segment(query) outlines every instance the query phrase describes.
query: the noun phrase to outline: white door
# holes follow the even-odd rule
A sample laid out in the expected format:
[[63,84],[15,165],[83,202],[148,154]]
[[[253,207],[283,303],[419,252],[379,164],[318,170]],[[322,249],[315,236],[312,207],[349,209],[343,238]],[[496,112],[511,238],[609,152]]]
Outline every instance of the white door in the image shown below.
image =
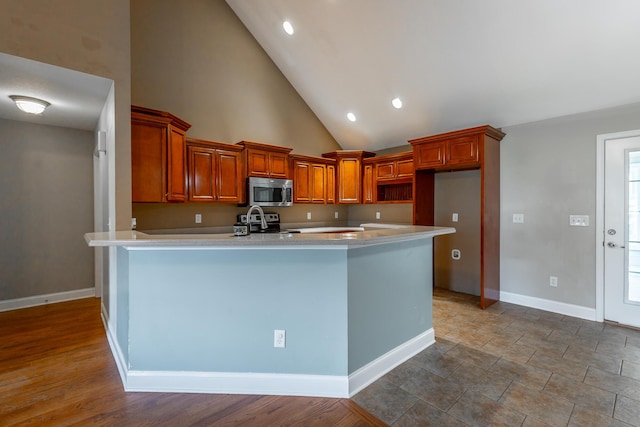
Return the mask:
[[640,135],[622,138],[605,140],[605,159],[604,218],[604,319],[640,328]]

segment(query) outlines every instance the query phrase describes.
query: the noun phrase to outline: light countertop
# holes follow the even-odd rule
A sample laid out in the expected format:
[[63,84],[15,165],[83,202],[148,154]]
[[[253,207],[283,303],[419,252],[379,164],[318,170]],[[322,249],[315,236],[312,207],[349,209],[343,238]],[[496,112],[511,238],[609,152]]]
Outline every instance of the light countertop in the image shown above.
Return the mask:
[[247,236],[235,236],[231,233],[213,234],[148,234],[138,231],[126,231],[91,233],[85,234],[85,239],[89,246],[97,247],[104,246],[145,247],[201,247],[222,248],[289,247],[293,246],[355,247],[367,246],[430,238],[440,235],[456,233],[455,228],[447,227],[423,226],[405,226],[400,228],[373,228],[365,227],[365,231],[349,232],[307,233],[254,233]]

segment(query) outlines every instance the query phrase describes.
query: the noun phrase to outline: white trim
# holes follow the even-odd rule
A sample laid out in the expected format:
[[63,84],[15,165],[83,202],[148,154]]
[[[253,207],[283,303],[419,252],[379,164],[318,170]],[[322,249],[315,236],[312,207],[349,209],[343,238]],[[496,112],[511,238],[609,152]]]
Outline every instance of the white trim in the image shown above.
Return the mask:
[[524,295],[501,291],[500,294],[500,301],[515,304],[565,315],[593,321],[596,321],[596,310],[593,308],[571,304]]
[[[108,327],[106,332],[108,343],[117,366],[120,377],[126,391],[127,377],[127,367],[126,360],[117,341],[116,335],[112,333],[112,329]],[[109,320],[104,318],[103,314],[103,323],[106,319],[106,324],[109,324]]]
[[404,343],[357,370],[349,376],[349,397],[351,397],[396,367],[425,349],[435,343],[435,336],[434,329],[432,328]]
[[128,371],[125,391],[155,392],[204,393],[273,395],[310,396],[344,398],[348,397],[348,376],[290,374],[264,373],[189,372],[173,371],[152,372],[143,371]]
[[126,360],[118,344],[116,337],[110,327],[107,331],[107,339],[116,363],[125,390],[129,392],[161,392],[239,394],[272,395],[311,396],[335,398],[349,398],[391,370],[431,345],[435,342],[435,334],[433,328],[404,343],[361,368],[349,376],[264,373],[165,371],[137,371],[128,369]]
[[596,170],[596,236],[595,240],[596,256],[596,270],[595,274],[596,296],[595,320],[600,322],[604,321],[604,297],[605,293],[604,286],[604,236],[605,231],[604,216],[605,208],[604,204],[605,186],[605,148],[607,140],[621,139],[640,136],[640,129],[628,131],[597,135]]
[[0,312],[37,306],[80,299],[91,297],[95,297],[95,287],[82,289],[28,297],[0,301]]

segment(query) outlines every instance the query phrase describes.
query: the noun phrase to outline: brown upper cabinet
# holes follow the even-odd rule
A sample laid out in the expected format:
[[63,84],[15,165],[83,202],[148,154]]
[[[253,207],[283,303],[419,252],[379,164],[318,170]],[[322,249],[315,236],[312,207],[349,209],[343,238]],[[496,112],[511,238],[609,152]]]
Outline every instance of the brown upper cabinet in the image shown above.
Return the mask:
[[434,168],[432,169],[447,168],[456,168],[479,167],[480,159],[479,150],[480,136],[472,134],[468,135],[461,134],[440,138],[438,136],[415,139],[408,142],[414,145],[415,165],[417,169]]
[[131,128],[132,202],[184,202],[187,198],[186,165],[186,132],[192,125],[169,113],[136,106],[131,106]]
[[244,198],[244,172],[241,146],[197,139],[187,138],[188,188],[188,201],[211,202],[242,203]]
[[337,203],[342,204],[355,204],[362,203],[363,199],[362,183],[363,181],[363,159],[375,156],[375,153],[358,150],[340,150],[335,152],[324,153],[322,157],[336,159],[336,175]]
[[245,146],[245,158],[247,170],[247,176],[279,178],[289,178],[289,162],[288,153],[293,149],[289,148],[247,141],[242,141],[237,144]]
[[480,169],[480,243],[480,305],[483,309],[499,300],[500,294],[500,142],[506,134],[490,126],[481,126],[412,140],[408,141],[413,147],[415,165],[414,186],[413,223],[417,225],[434,225],[434,194],[435,174],[442,172],[446,173],[469,169]]
[[414,171],[413,151],[399,153],[370,158],[364,160],[364,177],[363,179],[364,203],[408,203],[412,201],[412,186]]
[[323,204],[335,202],[335,160],[330,159],[294,154],[290,155],[293,173],[294,194],[294,203],[312,203]]

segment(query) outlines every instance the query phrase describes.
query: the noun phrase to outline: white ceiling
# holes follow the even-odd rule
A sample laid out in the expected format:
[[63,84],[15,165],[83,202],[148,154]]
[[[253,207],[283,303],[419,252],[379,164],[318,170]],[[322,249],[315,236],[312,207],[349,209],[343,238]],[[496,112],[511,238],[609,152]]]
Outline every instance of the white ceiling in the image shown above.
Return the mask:
[[[113,81],[108,79],[6,54],[0,52],[0,118],[4,119],[87,130],[94,130],[103,108]],[[21,112],[9,97],[11,95],[21,95],[39,98],[47,101],[51,104],[42,115],[38,116]]]
[[[640,102],[640,1],[632,0],[226,0],[233,10],[343,148],[375,150],[401,145],[409,139],[484,124],[502,127],[587,111]],[[291,21],[296,33],[289,37],[281,30],[284,19]],[[396,96],[402,97],[404,108],[396,111],[389,102]],[[350,110],[359,118],[354,124],[345,118]]]

